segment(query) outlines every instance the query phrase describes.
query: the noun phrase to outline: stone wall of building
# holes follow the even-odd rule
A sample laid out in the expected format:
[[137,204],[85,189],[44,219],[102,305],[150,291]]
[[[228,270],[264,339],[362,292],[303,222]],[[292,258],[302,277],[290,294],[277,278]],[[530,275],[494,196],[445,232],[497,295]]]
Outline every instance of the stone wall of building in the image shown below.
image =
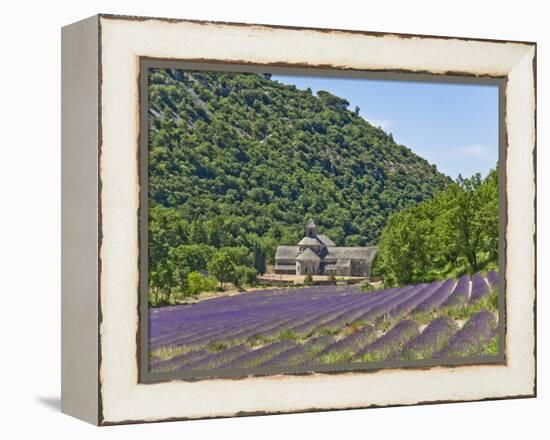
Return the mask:
[[304,261],[296,261],[296,275],[315,275],[319,274],[319,260],[306,260]]
[[371,271],[371,261],[367,260],[351,260],[351,271],[350,275],[353,276],[361,276],[370,277]]

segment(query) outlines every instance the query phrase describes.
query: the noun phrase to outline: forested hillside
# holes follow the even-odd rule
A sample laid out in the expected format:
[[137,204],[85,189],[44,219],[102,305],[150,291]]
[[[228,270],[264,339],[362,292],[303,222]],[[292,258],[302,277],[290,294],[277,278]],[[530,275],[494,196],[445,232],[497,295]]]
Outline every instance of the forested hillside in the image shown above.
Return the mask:
[[394,142],[392,136],[366,122],[359,114],[360,110],[349,111],[347,101],[324,92],[316,96],[256,74],[151,70],[150,75],[150,142],[149,176],[151,207],[159,206],[176,209],[180,216],[188,222],[211,220],[223,233],[251,233],[284,241],[293,240],[302,233],[304,218],[314,217],[319,226],[338,243],[364,244],[376,242],[388,214],[427,198],[443,187],[448,180],[426,161]]
[[270,75],[152,69],[149,73],[149,187],[150,271],[158,273],[181,245],[206,244],[214,248],[243,246],[253,254],[259,250],[270,263],[277,244],[294,244],[302,237],[305,220],[314,218],[320,229],[339,245],[359,245],[376,244],[389,215],[431,197],[451,181],[433,166],[406,147],[395,143],[391,135],[371,125],[361,117],[360,108],[350,109],[346,100],[321,91],[316,95],[272,80]]

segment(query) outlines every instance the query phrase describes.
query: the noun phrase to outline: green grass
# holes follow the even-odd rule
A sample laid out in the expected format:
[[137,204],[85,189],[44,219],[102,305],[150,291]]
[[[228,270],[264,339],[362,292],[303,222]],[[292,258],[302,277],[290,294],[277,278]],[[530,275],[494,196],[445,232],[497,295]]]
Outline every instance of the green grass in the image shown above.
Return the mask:
[[149,355],[151,359],[158,359],[163,361],[168,360],[173,358],[193,351],[194,347],[192,346],[175,346],[172,345],[168,346],[163,346],[159,348],[152,350]]
[[363,284],[360,284],[360,291],[364,293],[369,293],[378,290],[376,287],[368,282],[364,282]]
[[309,355],[314,356],[315,356],[321,352],[325,347],[326,346],[312,346],[308,351]]
[[389,317],[383,317],[376,321],[375,326],[376,329],[385,333],[386,332],[391,328],[392,328],[396,321],[392,319],[392,318],[388,316]]
[[207,348],[209,351],[216,352],[221,351],[229,347],[229,343],[225,341],[215,341],[208,344]]
[[410,318],[416,322],[420,325],[426,325],[430,323],[430,322],[440,316],[437,312],[438,311],[425,311],[421,312],[414,312],[412,313]]
[[324,364],[334,364],[344,362],[349,360],[352,355],[352,353],[346,350],[347,351],[340,351],[328,353],[325,354],[320,357],[320,362]]
[[256,334],[251,336],[245,341],[248,343],[252,346],[263,345],[269,343],[273,341],[273,338],[268,338],[267,336],[260,334]]
[[290,340],[295,341],[301,338],[293,331],[290,329],[286,329],[279,333],[277,340]]
[[370,324],[367,321],[363,320],[359,321],[355,321],[348,325],[343,328],[341,332],[342,336],[347,336],[360,330]]
[[372,353],[365,353],[361,358],[362,361],[367,362],[376,362],[382,360],[380,353],[374,352],[370,352]]
[[499,336],[497,335],[491,340],[486,348],[483,353],[484,354],[486,355],[495,356],[499,354]]
[[441,309],[440,314],[445,315],[454,320],[467,320],[473,315],[483,310],[496,311],[498,310],[498,304],[499,298],[497,289],[493,289],[488,293],[490,294],[471,304],[457,305]]
[[423,352],[419,351],[409,351],[406,353],[402,353],[399,355],[400,359],[409,360],[417,360],[424,359],[427,357],[426,356]]
[[343,325],[339,327],[325,327],[317,331],[316,331],[311,335],[314,337],[324,336],[331,335],[336,335],[340,333],[345,329],[345,325]]

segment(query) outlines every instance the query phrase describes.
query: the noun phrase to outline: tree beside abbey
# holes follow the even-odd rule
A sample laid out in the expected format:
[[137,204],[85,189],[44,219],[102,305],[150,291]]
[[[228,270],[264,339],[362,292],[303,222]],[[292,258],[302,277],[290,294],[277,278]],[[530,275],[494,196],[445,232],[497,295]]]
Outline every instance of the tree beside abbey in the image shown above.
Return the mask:
[[317,94],[275,81],[267,74],[149,69],[149,213],[149,305],[171,304],[202,292],[255,285],[257,278],[274,266],[277,246],[297,244],[304,237],[304,225],[313,218],[318,228],[338,247],[378,247],[371,274],[383,278],[386,286],[395,286],[446,278],[495,268],[498,260],[498,173],[496,169],[487,176],[474,176],[453,181],[408,148],[395,142],[392,135],[370,124],[344,99],[322,91]]

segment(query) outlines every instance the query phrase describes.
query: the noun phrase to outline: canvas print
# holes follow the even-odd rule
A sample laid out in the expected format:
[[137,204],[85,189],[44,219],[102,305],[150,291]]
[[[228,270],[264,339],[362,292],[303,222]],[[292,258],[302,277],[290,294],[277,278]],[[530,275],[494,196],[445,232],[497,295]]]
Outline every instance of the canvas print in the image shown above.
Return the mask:
[[504,354],[503,301],[500,287],[502,244],[500,239],[499,152],[500,138],[499,87],[494,84],[428,80],[418,81],[391,79],[165,68],[147,67],[147,226],[147,338],[146,342],[148,372],[182,377],[364,369],[422,365],[448,365],[502,362]]

